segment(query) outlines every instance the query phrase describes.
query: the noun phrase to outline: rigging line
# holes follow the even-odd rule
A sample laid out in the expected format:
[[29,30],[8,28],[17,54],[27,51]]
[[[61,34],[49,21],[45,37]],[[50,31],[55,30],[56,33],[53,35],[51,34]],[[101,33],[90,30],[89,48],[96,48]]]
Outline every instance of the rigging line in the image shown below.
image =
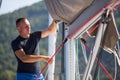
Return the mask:
[[90,34],[98,28],[98,24],[96,24],[92,29],[88,31],[88,35],[87,33],[83,38],[84,39],[86,39],[89,35]]
[[99,66],[98,78],[96,79],[100,80],[100,70],[101,70]]
[[111,9],[111,13],[115,12],[120,6],[120,1],[119,3],[115,5],[113,9]]
[[116,56],[114,54],[115,66],[115,71],[114,80],[116,80],[117,71],[117,67]]
[[[108,8],[108,7],[112,5],[112,2],[109,3],[101,9],[93,16],[91,17],[85,22],[80,26],[73,32],[70,34],[69,33],[69,38],[71,38],[73,36],[79,31],[88,23],[95,17],[99,14],[104,12],[106,8],[107,10]],[[112,0],[113,2],[117,2],[119,0]],[[69,31],[73,30],[71,29],[73,28],[69,28]]]
[[[80,73],[79,66],[79,61],[78,56],[79,58],[78,49],[78,40],[76,40],[76,66],[75,64],[76,67],[75,72],[75,76],[77,80],[80,80],[80,74],[79,71]],[[78,76],[79,76],[79,77],[78,78]]]
[[[113,80],[113,77],[111,75],[101,62],[99,64],[102,69],[107,75],[111,80]],[[88,50],[90,53],[90,48],[86,43],[85,46]],[[98,58],[96,56],[95,61],[98,61]]]
[[[115,71],[114,80],[116,80],[117,72],[117,59],[115,55],[114,54],[115,64]],[[117,53],[119,53],[120,47],[119,46],[119,42],[117,42],[116,49]]]
[[[106,71],[104,67],[101,68],[106,72],[104,73],[107,73],[110,79],[113,80],[112,76],[108,74],[108,73],[107,69]],[[90,51],[90,48],[89,47],[85,45],[88,50]],[[97,61],[99,61],[98,58]],[[86,42],[85,40],[84,42]],[[91,30],[91,32],[92,32],[92,31]],[[84,40],[84,39],[83,38],[83,40]],[[99,62],[99,64],[100,64],[100,63]]]
[[[83,42],[83,43],[90,53],[92,54],[92,50],[88,47],[86,47],[85,43],[86,45],[86,43],[85,39],[81,38],[81,42]],[[90,59],[90,65],[89,63],[88,68],[90,68],[91,61],[92,59]],[[88,77],[89,75],[88,74],[88,70],[87,73]],[[85,77],[85,80],[86,80],[87,77]],[[91,58],[91,56],[89,57]]]
[[[120,54],[117,50],[116,53],[117,57],[118,55],[118,59],[120,59]],[[117,42],[118,47],[119,49],[119,44]]]
[[81,46],[84,58],[86,65],[88,61],[87,59],[87,56],[86,49],[83,42],[80,41]]
[[48,67],[45,74],[44,79],[47,80],[48,73],[49,67]]
[[[106,28],[105,31],[103,28],[102,32],[102,36],[103,36],[101,40],[101,44],[100,51],[98,55],[98,59],[95,71],[94,75],[93,80],[96,80],[98,73],[98,71],[99,67],[98,69],[100,62],[100,61],[102,58],[103,50],[102,49],[104,42],[103,44],[106,32]],[[107,20],[109,13],[108,12],[110,11],[108,11],[104,14],[102,15],[106,15],[102,17],[104,18],[102,20],[104,25],[109,23],[107,21]],[[113,80],[112,78],[111,80]],[[108,14],[107,15],[107,13],[108,13]],[[104,32],[105,32],[105,33],[104,34]]]
[[[87,58],[86,49],[86,48],[83,42],[81,41],[80,41],[83,54],[86,66],[88,62]],[[92,80],[92,77],[90,73],[89,78],[91,80]]]
[[[97,62],[98,62],[97,66],[96,66],[96,71],[95,71],[94,80],[96,80],[97,72],[98,72],[98,64],[100,64],[100,60],[99,59],[100,57],[97,59]],[[113,80],[113,78],[111,76],[109,76],[111,80]],[[91,50],[87,47],[88,50]],[[107,73],[108,76],[109,74],[105,71]],[[103,39],[102,39],[102,42],[103,42]],[[101,57],[102,57],[102,54],[101,54]],[[103,45],[103,44],[102,45]],[[100,56],[100,55],[99,55]]]
[[63,40],[63,41],[58,47],[55,52],[52,56],[48,61],[44,67],[42,69],[40,73],[39,72],[35,80],[39,80],[38,79],[40,76],[44,71],[47,67],[53,58],[57,55],[59,50],[62,48],[69,38],[68,37]]
[[116,9],[120,7],[120,4],[119,4],[115,6],[115,10]]
[[[90,70],[90,65],[92,63],[92,59],[90,59],[90,64],[88,65],[89,67],[88,67]],[[87,70],[87,74],[88,76],[88,72]],[[86,80],[87,76],[86,76],[85,80]],[[92,50],[91,53],[92,55]],[[90,58],[92,57],[91,55]]]
[[[99,63],[99,58],[98,60],[98,65]],[[97,64],[96,68],[97,70],[97,66],[98,66]],[[91,62],[91,61],[90,60],[90,62]],[[89,64],[89,66],[90,66],[90,65]],[[97,71],[96,70],[96,72],[97,72]],[[94,78],[95,78],[95,77],[94,76]]]
[[102,57],[102,49],[100,49],[100,51],[98,55],[98,59],[95,71],[94,75],[93,80],[96,80],[98,73],[99,66],[100,62],[100,60]]
[[[88,35],[86,35],[85,34],[84,39],[88,37]],[[117,7],[120,6],[120,5],[115,6]],[[90,34],[92,31],[91,29]]]
[[[43,72],[46,67],[47,65],[48,67],[48,64],[51,60],[53,58],[61,48],[62,47],[58,47],[58,51],[56,50],[55,54],[53,55],[46,65],[42,70],[41,72]],[[71,38],[74,34],[74,33],[73,33],[69,35],[66,39]],[[62,46],[64,45],[64,41],[63,43],[63,44],[59,45]],[[65,40],[65,41],[66,42],[68,40]],[[77,31],[75,31],[76,34]],[[81,29],[81,28],[80,27],[80,29]],[[41,74],[41,73],[40,72],[40,74]]]

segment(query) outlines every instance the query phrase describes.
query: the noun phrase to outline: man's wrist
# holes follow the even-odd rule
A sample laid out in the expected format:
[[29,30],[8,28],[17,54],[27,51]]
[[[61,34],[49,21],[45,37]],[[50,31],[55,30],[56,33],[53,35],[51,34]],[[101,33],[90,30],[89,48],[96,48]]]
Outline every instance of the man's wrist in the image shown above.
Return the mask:
[[56,24],[61,21],[58,20],[55,20],[54,21]]

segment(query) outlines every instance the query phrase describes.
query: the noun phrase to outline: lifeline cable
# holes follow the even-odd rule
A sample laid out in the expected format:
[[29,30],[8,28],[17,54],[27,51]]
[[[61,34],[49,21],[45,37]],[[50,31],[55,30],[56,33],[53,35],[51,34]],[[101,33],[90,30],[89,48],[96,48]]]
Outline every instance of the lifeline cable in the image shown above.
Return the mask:
[[[120,7],[120,4],[119,4],[114,7],[116,8],[112,10],[112,12],[116,11],[114,10]],[[84,40],[85,43],[85,40],[88,36],[88,34],[86,35],[81,39]],[[108,75],[111,79],[112,80],[113,80],[112,76],[110,74]],[[108,74],[108,72],[106,72],[106,70],[103,68],[105,72],[107,73],[105,74]],[[89,33],[92,33],[92,31],[91,29]],[[117,69],[116,71],[115,69],[115,75],[116,73]],[[115,78],[113,79],[116,79],[116,75]],[[90,50],[87,46],[86,48],[88,48]],[[116,67],[116,66],[115,65],[115,67]]]
[[64,45],[67,41],[68,40],[68,36],[67,38],[63,40],[63,41],[58,47],[55,52],[52,56],[48,61],[44,67],[42,69],[40,73],[39,72],[35,80],[39,80],[38,79],[40,76],[44,71],[47,67],[50,62],[58,53],[58,52]]
[[[105,6],[92,17],[87,20],[89,21],[87,21],[80,26],[73,32],[71,34],[70,33],[68,37],[71,38],[72,37],[79,31],[89,22],[91,21],[89,20],[91,20],[96,16],[102,12],[106,11],[104,10],[109,8],[111,8],[109,7],[113,4],[111,3],[115,3],[119,0],[113,0]],[[120,6],[120,4],[119,4],[115,6],[115,8],[119,8]],[[71,30],[71,29],[72,28],[68,29]],[[113,11],[114,11],[114,10],[113,9]]]
[[[94,17],[101,12],[102,12],[103,9],[108,7],[108,6],[112,4],[112,2],[106,6],[102,9],[94,16],[91,18],[84,24],[72,33],[69,35],[68,36],[60,45],[57,49],[53,56],[52,56],[48,62],[43,68],[39,74],[37,76],[36,80],[37,80],[37,79],[40,75],[40,74],[44,72],[44,71],[48,65],[49,63],[56,54],[57,56],[57,53],[62,47],[69,38],[70,38],[75,34],[88,22]],[[113,2],[116,1],[118,0],[113,0]]]
[[[101,40],[101,46],[100,51],[98,55],[98,59],[95,71],[93,79],[96,80],[96,78],[98,74],[98,68],[99,66],[98,65],[100,64],[100,60],[102,57],[103,52],[102,48],[104,43],[103,44],[106,32],[106,30],[104,31],[103,29],[102,32],[103,38]],[[103,24],[108,24],[109,14],[105,13],[106,14],[102,14],[104,15],[102,20],[103,22]],[[103,33],[103,32],[105,32],[104,36]],[[108,10],[107,12],[109,12]],[[112,78],[111,80],[113,80]],[[107,26],[107,28],[108,28],[108,27]]]
[[114,54],[115,65],[115,69],[114,80],[116,80],[117,71],[117,67],[116,56]]
[[[114,80],[116,80],[117,74],[117,59],[115,55],[114,54],[115,66],[115,71]],[[119,42],[117,42],[116,49],[115,51],[117,52],[115,53],[119,53],[120,47],[119,46]],[[118,54],[118,55],[119,55],[120,54]]]
[[[104,66],[101,62],[99,64],[102,69],[107,75],[110,79],[111,80],[113,80],[113,77],[111,75]],[[86,48],[89,52],[91,51],[90,47],[86,44],[84,44]],[[98,58],[96,56],[95,60],[98,62]]]
[[[94,59],[99,63],[100,66],[103,70],[108,76],[110,79],[111,80],[113,80],[113,78],[110,74],[102,64],[101,61],[100,63],[98,58]],[[88,34],[87,34],[82,38],[81,39],[84,44],[86,48],[87,49],[89,50],[87,51],[91,51],[91,49],[86,45],[86,41],[85,40],[88,36]],[[98,24],[94,26],[89,32],[90,35],[94,30],[96,30],[98,26]]]
[[103,55],[102,51],[103,51],[101,48],[98,56],[98,59],[95,71],[94,75],[93,80],[96,80],[98,73],[99,66],[100,62],[101,57],[102,59],[102,53]]
[[[113,77],[111,75],[103,65],[101,62],[99,64],[102,69],[107,75],[110,79],[111,80],[113,80]],[[89,36],[85,37],[81,38],[81,39],[85,46],[88,51],[90,52],[91,50],[89,46],[88,47],[85,40],[87,37]],[[97,56],[95,60],[98,62],[99,62],[99,58],[98,60]],[[91,33],[95,30],[94,27],[92,31],[91,29],[91,32],[89,33]],[[85,39],[84,39],[84,38],[85,38]]]
[[98,24],[96,24],[93,28],[88,31],[88,35],[87,33],[83,38],[84,39],[86,39],[89,35],[90,34],[95,31],[98,27]]
[[[100,66],[103,70],[108,76],[111,80],[113,80],[113,78],[112,77],[106,69],[102,64],[96,56],[96,59],[95,59],[99,64]],[[86,45],[86,41],[85,40],[88,36],[89,35],[85,35],[82,39],[81,37],[81,40],[84,44],[86,48],[86,50],[87,48],[90,53],[91,50],[89,47],[89,46]],[[90,35],[94,30],[96,30],[98,26],[98,24],[94,26],[89,32]]]
[[[80,30],[81,30],[82,27],[94,17],[93,15],[93,17],[89,19],[86,23],[79,27],[72,33],[69,35],[69,39],[70,38]],[[100,66],[102,66],[103,68],[101,69],[103,69],[110,79],[113,80],[113,79],[111,75],[109,73],[105,68],[106,67],[103,67],[103,65],[101,63]],[[103,11],[101,10],[105,10],[103,9],[110,7],[108,6],[113,4],[111,3],[118,0],[112,0],[112,2],[111,2],[106,6],[98,12],[95,16],[101,12]],[[96,60],[98,60],[97,57]]]

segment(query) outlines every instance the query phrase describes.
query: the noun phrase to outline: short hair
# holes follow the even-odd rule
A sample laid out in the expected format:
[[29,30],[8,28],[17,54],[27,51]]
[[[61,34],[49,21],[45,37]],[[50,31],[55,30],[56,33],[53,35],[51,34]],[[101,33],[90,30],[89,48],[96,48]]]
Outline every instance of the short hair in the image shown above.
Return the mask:
[[18,25],[21,21],[27,19],[23,17],[19,18],[16,20],[16,28]]

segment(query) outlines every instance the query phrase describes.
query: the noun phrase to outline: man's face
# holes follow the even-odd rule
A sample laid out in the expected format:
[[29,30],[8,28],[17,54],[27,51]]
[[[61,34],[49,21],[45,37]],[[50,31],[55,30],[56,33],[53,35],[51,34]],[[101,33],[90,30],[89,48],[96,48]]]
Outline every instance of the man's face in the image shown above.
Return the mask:
[[18,31],[21,33],[19,34],[25,35],[29,35],[31,31],[30,24],[28,20],[27,19],[23,19],[25,20],[22,20],[18,26]]

